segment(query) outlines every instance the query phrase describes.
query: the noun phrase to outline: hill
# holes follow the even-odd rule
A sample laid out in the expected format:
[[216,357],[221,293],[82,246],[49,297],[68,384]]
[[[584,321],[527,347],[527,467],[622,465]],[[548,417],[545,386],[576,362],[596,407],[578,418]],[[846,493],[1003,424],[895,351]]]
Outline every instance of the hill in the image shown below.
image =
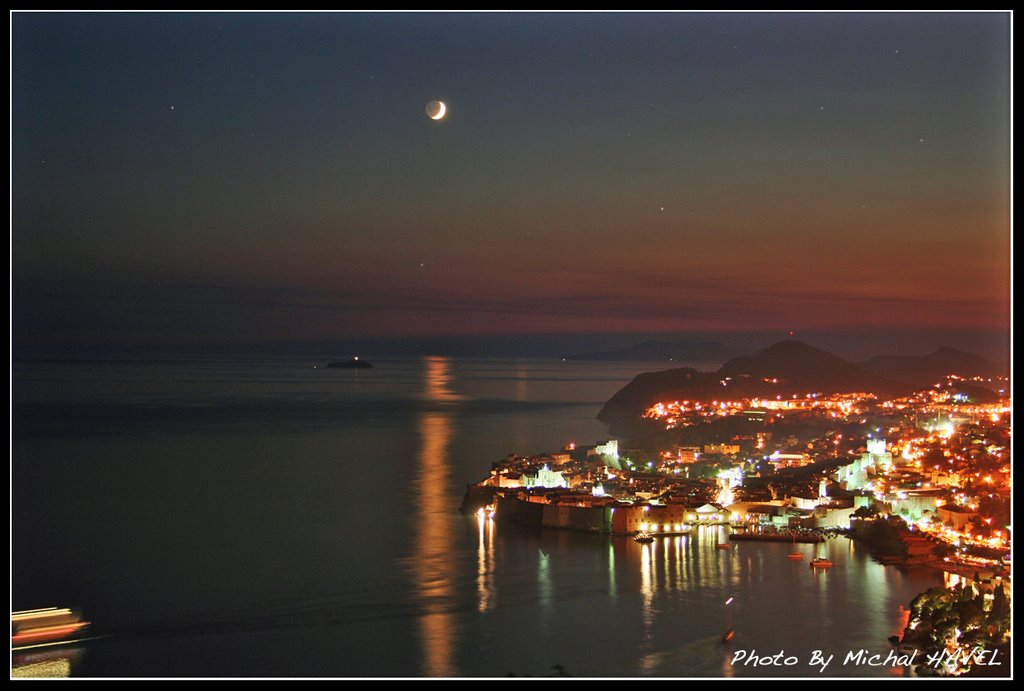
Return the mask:
[[644,410],[660,400],[733,400],[749,398],[802,397],[811,392],[826,394],[865,391],[886,395],[909,394],[914,387],[908,384],[891,380],[825,351],[795,340],[785,340],[751,355],[731,359],[715,372],[702,372],[689,368],[683,368],[640,374],[609,399],[597,416],[617,433],[630,433],[644,423],[639,419]]
[[765,393],[799,395],[812,391],[827,393],[862,391],[873,391],[881,393],[895,393],[908,388],[828,352],[795,340],[784,340],[749,356],[735,358],[725,363],[716,373],[717,378],[746,378],[758,380],[768,379],[779,380]]
[[1007,368],[986,359],[976,354],[947,347],[943,347],[923,356],[877,356],[861,363],[862,367],[882,377],[910,383],[920,387],[929,386],[945,380],[947,374],[955,374],[967,379],[978,376],[985,381],[974,381],[975,385],[994,390],[1007,387],[986,380],[1007,376]]

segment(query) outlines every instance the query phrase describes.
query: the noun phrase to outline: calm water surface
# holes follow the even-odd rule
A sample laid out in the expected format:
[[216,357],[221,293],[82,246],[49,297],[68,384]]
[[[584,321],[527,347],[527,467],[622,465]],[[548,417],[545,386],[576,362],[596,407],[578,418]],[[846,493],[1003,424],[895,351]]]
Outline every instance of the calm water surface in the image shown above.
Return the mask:
[[[568,442],[592,443],[607,434],[595,417],[602,403],[644,366],[607,363],[424,360],[381,361],[371,370],[330,370],[310,361],[16,362],[13,367],[12,518],[12,604],[17,610],[56,604],[81,608],[103,637],[53,655],[73,674],[87,676],[491,676],[552,674],[557,666],[574,676],[820,676],[807,662],[814,649],[838,655],[826,675],[891,676],[901,670],[842,667],[838,661],[851,649],[887,653],[887,639],[899,626],[900,606],[942,579],[936,571],[903,571],[874,564],[860,547],[842,538],[822,546],[836,566],[822,574],[785,558],[791,544],[740,544],[727,552],[714,547],[725,535],[712,528],[642,546],[626,539],[558,531],[523,531],[457,514],[466,484],[481,479],[504,454],[557,450]],[[736,650],[797,655],[800,665],[784,668],[732,666]],[[727,648],[719,641],[729,627],[737,632]]]

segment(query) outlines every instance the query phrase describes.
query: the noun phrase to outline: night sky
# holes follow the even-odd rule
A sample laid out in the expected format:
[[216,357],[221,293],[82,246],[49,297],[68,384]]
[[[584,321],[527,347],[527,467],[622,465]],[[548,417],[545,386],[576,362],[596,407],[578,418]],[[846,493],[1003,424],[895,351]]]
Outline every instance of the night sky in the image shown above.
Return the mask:
[[[579,344],[615,337],[624,345],[650,336],[776,341],[790,331],[843,353],[925,352],[943,344],[983,349],[1008,338],[1010,278],[1009,14],[1001,13],[897,14],[128,14],[16,13],[12,15],[12,335],[15,354],[70,353],[120,348],[207,349],[345,343],[418,344],[428,351],[467,342]],[[423,110],[433,98],[448,103],[448,116],[435,123]]]

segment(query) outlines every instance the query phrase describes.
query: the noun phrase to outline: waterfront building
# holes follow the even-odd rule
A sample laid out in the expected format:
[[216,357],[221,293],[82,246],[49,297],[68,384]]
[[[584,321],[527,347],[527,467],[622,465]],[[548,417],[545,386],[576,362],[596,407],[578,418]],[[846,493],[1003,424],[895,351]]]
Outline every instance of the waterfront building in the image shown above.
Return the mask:
[[969,522],[978,515],[977,511],[973,510],[953,504],[945,504],[936,508],[936,514],[941,521],[959,531],[964,530]]
[[820,504],[815,507],[811,515],[811,523],[810,527],[817,528],[850,528],[850,520],[855,510],[852,502],[833,502],[828,504]]
[[785,517],[785,513],[789,505],[786,500],[772,500],[761,502],[736,502],[726,507],[727,512],[741,522],[765,524],[775,523],[783,526],[788,521]]

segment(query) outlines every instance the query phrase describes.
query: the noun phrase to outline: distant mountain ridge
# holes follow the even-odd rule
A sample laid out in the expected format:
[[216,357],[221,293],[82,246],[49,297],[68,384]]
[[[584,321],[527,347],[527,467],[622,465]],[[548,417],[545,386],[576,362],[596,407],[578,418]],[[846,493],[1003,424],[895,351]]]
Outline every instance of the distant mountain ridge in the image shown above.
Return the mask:
[[816,390],[844,391],[865,391],[869,386],[891,389],[893,383],[882,379],[877,375],[857,365],[828,352],[795,340],[784,340],[748,356],[737,357],[725,363],[715,374],[719,377],[746,377],[779,379],[803,389],[810,387]]
[[566,356],[566,360],[617,361],[636,361],[645,362],[668,361],[691,362],[698,361],[721,361],[730,356],[730,350],[720,342],[686,341],[673,342],[650,340],[619,350],[583,353]]
[[[1007,376],[1009,369],[976,354],[947,347],[941,347],[929,354],[922,356],[877,356],[860,363],[862,367],[881,376],[907,382],[920,386],[928,386],[939,382],[949,374],[956,374],[965,378],[973,377],[994,378]],[[1004,388],[991,386],[986,381],[978,384],[987,388]]]
[[607,401],[597,416],[614,430],[625,431],[636,425],[644,411],[656,402],[670,400],[713,400],[804,396],[811,392],[827,394],[864,391],[886,396],[905,395],[938,381],[931,373],[953,365],[966,377],[991,371],[977,369],[995,365],[976,355],[944,347],[925,357],[879,357],[857,365],[831,353],[795,340],[785,340],[749,355],[731,359],[715,372],[700,372],[691,368],[681,368],[640,374]]

